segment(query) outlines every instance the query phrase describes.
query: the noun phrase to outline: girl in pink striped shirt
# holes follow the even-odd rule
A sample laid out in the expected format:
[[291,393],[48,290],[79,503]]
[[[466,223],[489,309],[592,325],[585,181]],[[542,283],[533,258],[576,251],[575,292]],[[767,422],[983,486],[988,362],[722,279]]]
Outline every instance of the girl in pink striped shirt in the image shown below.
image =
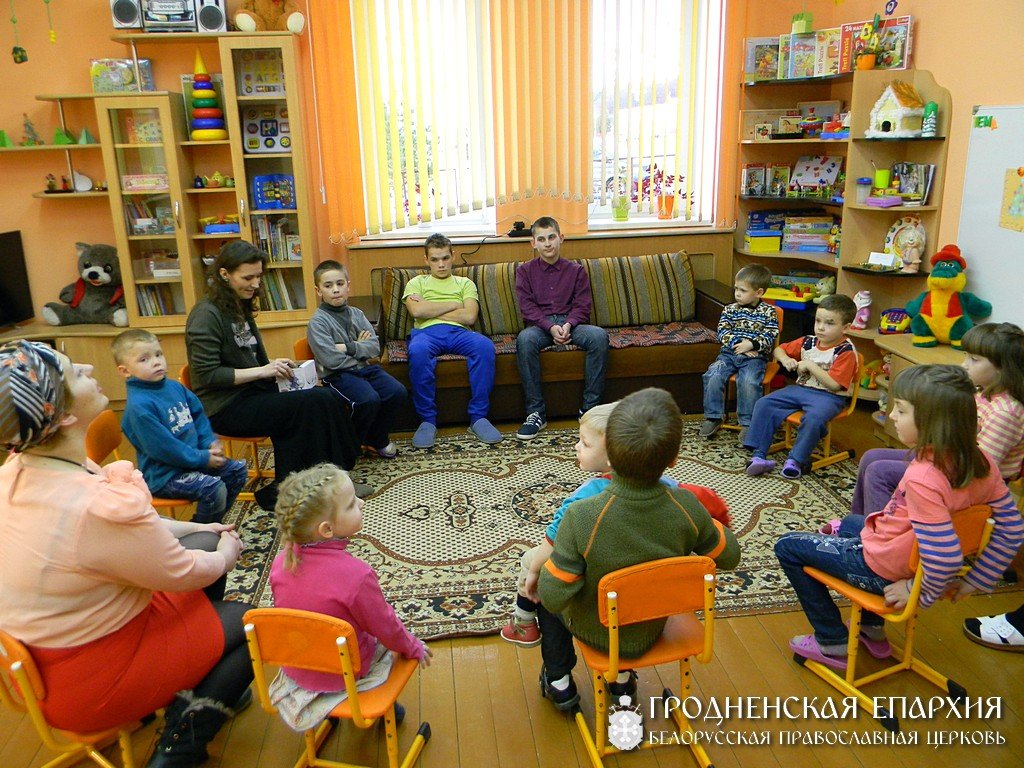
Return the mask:
[[[867,516],[851,515],[842,521],[837,536],[820,533],[787,533],[776,542],[775,552],[815,632],[793,638],[789,644],[794,653],[841,670],[846,670],[847,629],[827,587],[804,573],[803,566],[812,566],[876,594],[884,595],[887,603],[899,609],[906,605],[911,585],[910,553],[916,540],[923,572],[919,605],[925,608],[952,588],[955,600],[976,591],[990,591],[1024,539],[1024,524],[995,465],[977,446],[975,428],[977,417],[973,385],[963,368],[951,365],[923,365],[904,370],[894,381],[892,418],[900,441],[913,448],[913,458],[886,507]],[[952,512],[977,504],[990,505],[995,525],[989,544],[963,579],[955,583],[963,554],[951,520]],[[883,658],[891,654],[880,616],[864,611],[860,640],[874,657]]]
[[[969,329],[962,339],[962,348],[965,353],[963,365],[977,391],[975,398],[978,412],[977,441],[980,448],[995,461],[1002,477],[1008,482],[1020,476],[1024,454],[1024,331],[1012,323],[987,323]],[[864,515],[882,509],[902,477],[912,457],[905,449],[878,448],[867,451],[860,460],[851,514]],[[831,530],[836,520],[822,526],[823,533]]]

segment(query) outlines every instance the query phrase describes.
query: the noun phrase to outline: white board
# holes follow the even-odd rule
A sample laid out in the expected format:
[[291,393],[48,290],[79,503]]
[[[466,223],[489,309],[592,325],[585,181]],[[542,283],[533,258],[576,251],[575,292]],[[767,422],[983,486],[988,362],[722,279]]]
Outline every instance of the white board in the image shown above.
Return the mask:
[[1024,328],[1024,106],[975,106],[971,124],[963,198],[957,241],[968,264],[966,290],[993,304],[993,311],[989,321],[1012,322]]

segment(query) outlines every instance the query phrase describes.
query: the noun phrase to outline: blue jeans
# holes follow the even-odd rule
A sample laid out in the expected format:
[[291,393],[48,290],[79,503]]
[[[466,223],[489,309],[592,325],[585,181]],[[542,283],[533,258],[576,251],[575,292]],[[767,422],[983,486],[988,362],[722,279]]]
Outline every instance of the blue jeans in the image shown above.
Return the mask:
[[729,348],[723,348],[716,359],[702,377],[704,396],[704,419],[718,421],[723,420],[725,415],[725,398],[729,378],[735,374],[737,378],[737,417],[740,426],[749,427],[754,406],[763,393],[763,380],[767,362],[762,356],[752,357],[735,353]]
[[407,395],[406,388],[378,365],[370,365],[360,369],[352,369],[336,373],[325,378],[324,382],[338,393],[352,408],[351,417],[355,428],[363,442],[375,449],[381,449],[389,445],[391,428]]
[[803,466],[809,463],[812,452],[817,444],[826,433],[829,422],[848,405],[848,398],[830,392],[798,385],[774,391],[758,399],[754,407],[751,424],[744,442],[745,446],[752,449],[756,457],[765,458],[770,447],[775,433],[787,416],[797,411],[803,411],[803,417],[788,458]]
[[445,354],[453,354],[466,357],[471,394],[468,409],[470,424],[488,415],[490,395],[494,385],[496,352],[493,342],[487,337],[459,326],[445,323],[412,330],[408,347],[410,369],[409,373],[414,406],[422,421],[436,424],[437,417],[436,396],[436,357]]
[[[556,344],[550,332],[532,324],[518,334],[516,342],[517,363],[522,384],[527,415],[536,411],[546,418],[546,410],[541,387],[540,351]],[[608,348],[608,335],[604,329],[596,326],[582,324],[571,327],[571,343],[585,350],[583,403],[582,410],[587,410],[600,403],[604,390]],[[565,324],[567,315],[552,315],[547,318],[554,324]]]
[[246,462],[229,459],[221,468],[202,471],[190,471],[179,474],[153,494],[162,498],[178,498],[195,500],[198,505],[192,521],[199,523],[208,523],[219,522],[234,503],[239,493],[249,479]]
[[[842,521],[838,536],[800,532],[786,533],[776,542],[774,550],[784,572],[789,580],[814,631],[815,637],[820,645],[842,645],[848,641],[848,630],[842,619],[840,611],[831,598],[828,588],[805,573],[802,567],[810,566],[842,579],[856,587],[875,594],[883,594],[885,586],[892,583],[872,571],[865,562],[860,534],[866,519],[862,516],[849,516]],[[885,621],[879,616],[864,610],[861,624],[868,626],[881,626]]]

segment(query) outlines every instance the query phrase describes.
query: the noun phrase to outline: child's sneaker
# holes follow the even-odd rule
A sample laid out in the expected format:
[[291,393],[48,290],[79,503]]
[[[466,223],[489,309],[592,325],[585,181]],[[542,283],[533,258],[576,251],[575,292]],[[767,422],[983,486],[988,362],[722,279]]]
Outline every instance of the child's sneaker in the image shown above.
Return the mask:
[[776,467],[776,462],[768,459],[754,456],[746,468],[746,475],[755,476],[769,473]]
[[558,711],[568,711],[573,709],[581,700],[574,681],[570,675],[568,686],[563,690],[556,688],[549,682],[546,670],[543,666],[540,675],[540,683],[542,695],[546,698],[550,699]]
[[698,434],[702,438],[709,439],[718,432],[722,424],[722,420],[718,419],[705,419],[700,426]]
[[637,673],[633,670],[628,670],[629,678],[625,683],[613,682],[607,684],[607,689],[614,702],[618,703],[622,696],[628,696],[632,706],[637,706],[637,694],[638,678]]
[[513,618],[509,622],[500,632],[501,637],[508,642],[525,647],[533,647],[540,643],[541,639],[539,628],[535,620],[528,623],[520,623]]
[[397,445],[393,441],[384,446],[385,447],[374,449],[379,457],[386,459],[392,459],[396,458],[398,451]]

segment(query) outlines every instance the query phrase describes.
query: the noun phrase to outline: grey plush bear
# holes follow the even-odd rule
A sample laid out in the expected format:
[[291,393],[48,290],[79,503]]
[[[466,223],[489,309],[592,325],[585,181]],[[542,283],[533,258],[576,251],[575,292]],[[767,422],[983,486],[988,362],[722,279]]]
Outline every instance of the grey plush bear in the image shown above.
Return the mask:
[[108,323],[121,327],[127,326],[128,322],[117,252],[113,245],[76,243],[78,254],[78,269],[80,276],[78,280],[62,289],[58,297],[65,303],[50,302],[43,307],[41,313],[44,320],[51,325],[68,325],[75,324]]

